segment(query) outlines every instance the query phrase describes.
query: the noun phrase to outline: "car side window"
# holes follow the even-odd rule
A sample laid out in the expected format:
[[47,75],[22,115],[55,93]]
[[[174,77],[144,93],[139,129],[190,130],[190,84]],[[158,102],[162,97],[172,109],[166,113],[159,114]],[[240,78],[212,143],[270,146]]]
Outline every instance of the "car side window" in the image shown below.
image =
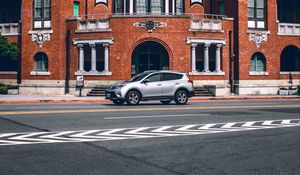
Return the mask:
[[168,81],[181,79],[181,78],[184,76],[180,74],[168,73],[162,73],[162,81]]
[[146,79],[149,79],[150,82],[154,82],[161,81],[161,77],[160,74],[155,74],[150,76]]

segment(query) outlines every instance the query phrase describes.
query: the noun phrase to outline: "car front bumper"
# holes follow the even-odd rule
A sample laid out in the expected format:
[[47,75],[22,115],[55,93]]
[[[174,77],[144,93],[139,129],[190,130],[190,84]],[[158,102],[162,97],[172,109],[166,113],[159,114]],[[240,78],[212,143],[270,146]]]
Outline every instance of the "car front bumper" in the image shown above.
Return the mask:
[[124,99],[124,97],[122,97],[121,92],[122,91],[106,91],[105,94],[105,99],[113,100],[120,99]]

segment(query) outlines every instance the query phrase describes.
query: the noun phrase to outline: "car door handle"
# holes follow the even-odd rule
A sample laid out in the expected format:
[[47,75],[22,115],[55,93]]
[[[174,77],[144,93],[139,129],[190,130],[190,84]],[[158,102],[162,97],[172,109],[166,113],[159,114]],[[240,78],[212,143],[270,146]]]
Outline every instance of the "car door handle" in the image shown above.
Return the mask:
[[175,83],[175,85],[179,85],[179,83]]
[[163,84],[157,84],[157,86],[161,86]]

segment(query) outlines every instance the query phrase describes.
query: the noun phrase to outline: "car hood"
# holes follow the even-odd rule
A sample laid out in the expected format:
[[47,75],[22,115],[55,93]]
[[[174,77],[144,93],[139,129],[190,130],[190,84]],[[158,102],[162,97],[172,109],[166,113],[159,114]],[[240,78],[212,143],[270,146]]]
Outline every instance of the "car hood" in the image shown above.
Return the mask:
[[109,90],[114,90],[116,87],[121,86],[122,86],[133,83],[134,82],[130,82],[125,81],[121,82],[115,83],[109,86],[108,89]]

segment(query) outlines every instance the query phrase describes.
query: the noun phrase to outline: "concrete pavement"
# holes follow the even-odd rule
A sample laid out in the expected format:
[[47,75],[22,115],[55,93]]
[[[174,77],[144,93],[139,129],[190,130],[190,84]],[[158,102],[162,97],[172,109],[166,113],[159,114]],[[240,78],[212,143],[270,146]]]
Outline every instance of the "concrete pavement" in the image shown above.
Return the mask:
[[[96,102],[100,103],[107,102],[111,102],[103,97],[80,97],[72,95],[61,95],[51,96],[31,95],[0,95],[0,104],[18,104],[39,103],[87,103]],[[263,100],[282,99],[299,99],[300,101],[300,96],[292,95],[287,96],[271,95],[230,95],[232,96],[214,97],[193,97],[189,99],[192,101],[215,100]]]

